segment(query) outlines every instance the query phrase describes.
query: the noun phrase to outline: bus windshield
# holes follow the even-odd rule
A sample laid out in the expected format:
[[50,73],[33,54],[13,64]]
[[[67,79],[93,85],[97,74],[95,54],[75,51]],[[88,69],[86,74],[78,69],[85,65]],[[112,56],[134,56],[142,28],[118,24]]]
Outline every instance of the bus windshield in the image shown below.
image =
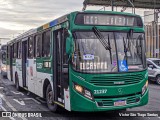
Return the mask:
[[132,38],[129,37],[127,32],[100,32],[101,36],[102,36],[103,40],[93,31],[89,31],[91,32],[74,32],[74,37],[75,41],[74,48],[74,53],[72,57],[72,65],[75,70],[85,72],[118,72],[137,71],[142,70],[146,67],[145,64],[144,58],[145,56],[145,52],[144,33],[133,33]]

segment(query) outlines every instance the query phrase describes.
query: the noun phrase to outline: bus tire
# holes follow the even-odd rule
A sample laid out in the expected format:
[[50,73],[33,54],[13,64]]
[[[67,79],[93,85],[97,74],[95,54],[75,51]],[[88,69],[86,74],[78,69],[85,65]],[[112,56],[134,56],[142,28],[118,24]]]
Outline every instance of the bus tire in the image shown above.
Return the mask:
[[15,82],[16,90],[19,91],[21,90],[19,84],[19,80],[17,74],[15,76]]
[[160,76],[159,74],[156,78],[156,82],[159,86],[160,84]]
[[53,100],[52,98],[54,93],[52,95],[52,88],[50,84],[47,86],[46,95],[46,99],[47,105],[50,111],[51,110],[53,112],[57,112],[58,105],[53,103],[52,99]]

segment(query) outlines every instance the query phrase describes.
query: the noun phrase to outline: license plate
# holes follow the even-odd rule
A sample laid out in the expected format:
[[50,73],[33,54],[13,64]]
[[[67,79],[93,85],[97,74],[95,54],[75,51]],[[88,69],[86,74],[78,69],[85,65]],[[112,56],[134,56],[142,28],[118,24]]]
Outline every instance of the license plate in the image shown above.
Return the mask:
[[114,101],[114,106],[122,106],[126,105],[126,101],[124,100],[120,100],[115,102]]

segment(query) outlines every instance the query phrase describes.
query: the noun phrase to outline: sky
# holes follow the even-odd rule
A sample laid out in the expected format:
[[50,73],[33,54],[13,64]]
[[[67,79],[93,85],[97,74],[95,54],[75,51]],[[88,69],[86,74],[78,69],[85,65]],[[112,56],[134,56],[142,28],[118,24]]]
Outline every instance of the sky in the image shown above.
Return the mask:
[[[8,40],[4,40],[1,38],[8,38],[12,39],[26,31],[33,28],[36,28],[59,17],[73,11],[81,11],[83,7],[83,1],[85,0],[0,0],[0,39],[3,45],[4,42]],[[136,9],[136,14],[143,16],[143,14],[145,10],[143,9],[138,9],[137,11]],[[103,7],[89,7],[86,9],[94,9],[98,10]],[[124,12],[132,12],[130,11],[132,10],[128,9]],[[109,8],[107,8],[107,10],[112,10]]]

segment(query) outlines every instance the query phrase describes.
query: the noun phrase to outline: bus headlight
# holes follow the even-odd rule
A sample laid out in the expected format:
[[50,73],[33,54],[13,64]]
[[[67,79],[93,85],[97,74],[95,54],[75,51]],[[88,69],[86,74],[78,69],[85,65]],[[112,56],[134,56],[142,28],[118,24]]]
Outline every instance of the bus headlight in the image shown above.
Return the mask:
[[83,91],[83,87],[82,87],[79,85],[75,85],[75,90],[78,92],[82,93]]
[[84,96],[92,100],[93,98],[91,92],[87,89],[75,83],[73,83],[74,87],[75,90]]
[[142,95],[145,93],[148,87],[148,81],[147,79],[146,83],[142,88]]

